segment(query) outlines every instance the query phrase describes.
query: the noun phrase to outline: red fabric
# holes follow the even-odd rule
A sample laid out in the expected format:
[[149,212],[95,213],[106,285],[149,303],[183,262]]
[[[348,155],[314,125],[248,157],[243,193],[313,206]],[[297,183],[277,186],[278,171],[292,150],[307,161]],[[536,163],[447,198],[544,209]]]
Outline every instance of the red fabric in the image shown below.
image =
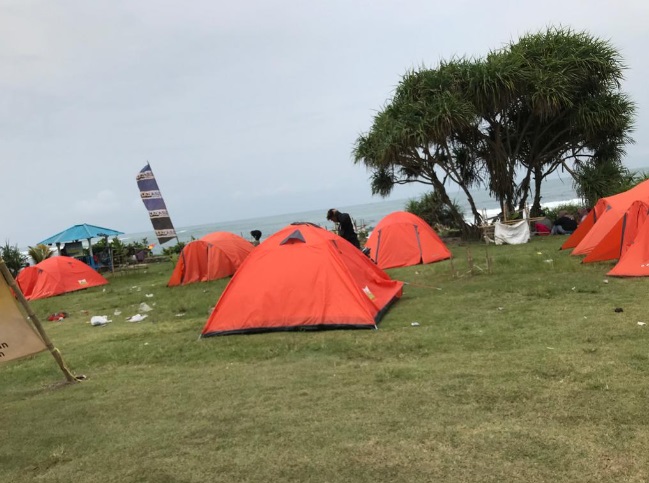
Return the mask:
[[380,268],[384,269],[431,263],[451,258],[451,253],[444,243],[431,227],[425,221],[413,214],[405,212],[395,212],[388,215],[381,220],[372,232],[365,246],[370,249],[370,255]]
[[546,236],[551,234],[551,230],[544,224],[536,221],[535,226],[535,230],[539,236]]
[[403,283],[393,280],[350,243],[327,230],[308,224],[288,225],[264,241],[252,252],[233,276],[217,303],[202,332],[203,336],[242,332],[349,326],[373,328],[391,301],[401,295]]
[[252,244],[238,235],[226,232],[215,232],[205,236],[198,240],[188,243],[183,249],[168,283],[169,287],[224,278],[232,275],[254,248]]
[[107,280],[89,266],[73,258],[64,256],[50,257],[36,265],[23,269],[19,274],[16,280],[26,299],[31,300],[45,298],[69,292],[106,284]]

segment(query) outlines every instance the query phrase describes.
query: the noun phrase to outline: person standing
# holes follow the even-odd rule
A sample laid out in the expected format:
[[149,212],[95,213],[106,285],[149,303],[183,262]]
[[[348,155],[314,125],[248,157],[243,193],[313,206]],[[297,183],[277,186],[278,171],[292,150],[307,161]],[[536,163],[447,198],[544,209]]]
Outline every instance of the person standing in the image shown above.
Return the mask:
[[337,232],[338,230],[338,235],[347,240],[360,250],[361,249],[359,241],[349,214],[341,212],[334,208],[328,210],[327,215],[327,220],[338,224]]
[[258,246],[260,243],[260,239],[262,235],[262,232],[259,230],[252,230],[250,233],[254,240],[252,243],[254,246]]

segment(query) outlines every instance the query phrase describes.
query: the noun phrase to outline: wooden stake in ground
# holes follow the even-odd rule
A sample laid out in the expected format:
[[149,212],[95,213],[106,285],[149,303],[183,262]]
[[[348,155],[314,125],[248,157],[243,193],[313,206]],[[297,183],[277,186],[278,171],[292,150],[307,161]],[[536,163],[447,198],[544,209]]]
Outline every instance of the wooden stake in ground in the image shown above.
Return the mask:
[[487,269],[487,271],[490,275],[492,272],[492,260],[489,254],[488,245],[489,244],[485,245],[485,253]]
[[19,303],[23,306],[33,325],[64,374],[67,381],[71,383],[83,380],[83,376],[75,377],[67,367],[60,352],[52,343],[38,318],[31,308],[2,258],[0,258],[0,272],[8,285],[14,292]]
[[469,269],[469,273],[473,275],[474,273],[474,265],[473,258],[471,253],[470,248],[467,247],[466,251],[467,257],[467,262]]
[[452,257],[450,260],[451,272],[451,274],[453,278],[457,277],[458,274],[456,270],[454,265],[454,261]]

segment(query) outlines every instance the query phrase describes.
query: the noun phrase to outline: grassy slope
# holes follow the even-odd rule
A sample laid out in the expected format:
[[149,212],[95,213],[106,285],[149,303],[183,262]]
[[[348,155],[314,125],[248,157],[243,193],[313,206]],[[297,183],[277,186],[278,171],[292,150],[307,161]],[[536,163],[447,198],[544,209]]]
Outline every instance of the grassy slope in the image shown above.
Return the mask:
[[[164,286],[172,266],[153,266],[148,273],[114,277],[105,292],[100,288],[33,303],[39,315],[66,309],[72,316],[63,323],[47,323],[49,333],[75,371],[89,376],[87,382],[63,388],[53,383],[62,379],[48,353],[0,367],[0,467],[4,481],[79,482],[330,481],[648,481],[649,465],[643,455],[649,443],[648,327],[637,326],[637,321],[649,321],[645,302],[649,279],[604,279],[608,264],[580,265],[578,258],[556,251],[562,239],[540,239],[524,246],[488,248],[494,262],[493,274],[466,275],[466,247],[455,247],[454,268],[465,275],[454,279],[449,262],[390,271],[393,276],[410,282],[402,299],[391,309],[377,331],[333,331],[313,333],[281,333],[196,340],[211,308],[226,281],[169,289]],[[139,302],[157,303],[145,323],[126,323],[123,317],[136,313]],[[124,312],[105,328],[87,325],[90,315],[111,314],[117,307]],[[483,244],[470,246],[478,266],[485,268]]]

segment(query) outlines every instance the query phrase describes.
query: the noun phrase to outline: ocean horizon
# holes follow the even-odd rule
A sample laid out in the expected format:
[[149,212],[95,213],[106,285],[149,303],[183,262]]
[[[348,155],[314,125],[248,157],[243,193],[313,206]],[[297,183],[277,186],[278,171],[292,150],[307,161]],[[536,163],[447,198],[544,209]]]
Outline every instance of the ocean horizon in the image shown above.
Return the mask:
[[[224,231],[234,233],[251,241],[250,230],[260,230],[264,239],[288,225],[295,222],[309,222],[333,230],[333,223],[326,221],[326,211],[333,206],[328,206],[321,209],[278,214],[267,216],[175,227],[179,242],[186,242],[199,238],[216,231]],[[350,214],[357,226],[373,227],[381,218],[395,211],[403,211],[410,198],[401,198],[397,199],[386,199],[360,204],[335,206],[339,210]],[[544,181],[542,206],[550,207],[565,203],[575,203],[579,200],[570,180],[555,178]],[[470,190],[478,209],[486,212],[487,216],[493,216],[501,211],[497,201],[488,195],[485,190]],[[155,244],[154,253],[159,253],[163,249],[158,245],[153,229],[143,231],[127,233],[118,237],[126,243],[146,238],[149,243]],[[471,219],[472,215],[465,195],[460,191],[448,193],[462,208],[466,217]],[[164,247],[174,246],[174,241],[165,243]]]

